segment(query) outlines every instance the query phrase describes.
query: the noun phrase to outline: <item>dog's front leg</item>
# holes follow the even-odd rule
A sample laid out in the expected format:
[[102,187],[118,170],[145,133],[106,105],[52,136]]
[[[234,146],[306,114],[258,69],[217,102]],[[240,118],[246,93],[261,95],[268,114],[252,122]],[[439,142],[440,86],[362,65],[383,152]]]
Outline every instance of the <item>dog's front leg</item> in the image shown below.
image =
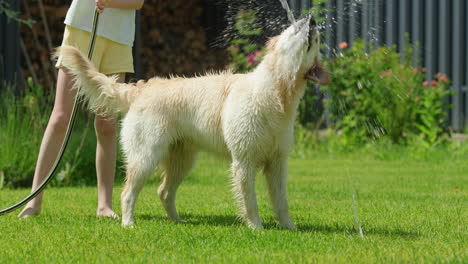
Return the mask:
[[288,204],[286,196],[287,174],[287,157],[278,156],[266,164],[264,171],[269,192],[270,198],[275,214],[280,226],[287,229],[295,229],[294,225],[289,214]]
[[238,161],[234,160],[232,164],[232,175],[234,183],[234,187],[233,189],[235,197],[238,202],[241,212],[241,216],[246,222],[249,227],[262,229],[263,227],[260,219],[258,213],[258,208],[255,191],[255,166],[248,162]]

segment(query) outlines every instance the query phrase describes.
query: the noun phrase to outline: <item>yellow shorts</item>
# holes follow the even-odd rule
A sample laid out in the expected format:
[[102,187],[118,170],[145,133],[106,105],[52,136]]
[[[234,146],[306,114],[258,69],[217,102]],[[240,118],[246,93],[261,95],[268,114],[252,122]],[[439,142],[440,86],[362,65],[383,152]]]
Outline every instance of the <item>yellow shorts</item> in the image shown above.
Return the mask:
[[[127,45],[118,43],[103,37],[96,35],[95,45],[92,56],[92,61],[98,71],[105,74],[124,73],[134,73],[132,47]],[[87,55],[90,38],[90,33],[86,31],[73,27],[67,25],[65,29],[62,44],[63,45],[73,46],[79,49],[83,54]],[[60,55],[56,64],[57,69],[62,66],[62,59]]]

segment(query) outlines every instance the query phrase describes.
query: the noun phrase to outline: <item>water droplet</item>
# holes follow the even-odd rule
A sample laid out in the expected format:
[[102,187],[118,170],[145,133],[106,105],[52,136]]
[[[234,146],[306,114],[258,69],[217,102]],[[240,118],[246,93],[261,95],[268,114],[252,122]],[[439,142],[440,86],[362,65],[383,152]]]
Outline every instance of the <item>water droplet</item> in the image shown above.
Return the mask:
[[363,88],[363,86],[361,82],[359,80],[357,83],[358,88],[361,89]]

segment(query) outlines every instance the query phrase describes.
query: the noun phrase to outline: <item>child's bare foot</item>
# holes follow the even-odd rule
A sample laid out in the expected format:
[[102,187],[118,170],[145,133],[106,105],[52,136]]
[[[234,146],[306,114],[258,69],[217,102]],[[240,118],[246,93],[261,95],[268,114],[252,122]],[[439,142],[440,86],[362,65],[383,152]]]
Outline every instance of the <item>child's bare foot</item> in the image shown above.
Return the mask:
[[41,210],[41,208],[35,207],[25,207],[20,213],[18,216],[18,218],[26,218],[36,216],[40,214]]
[[97,217],[108,217],[114,219],[119,219],[119,216],[110,208],[98,208],[97,211]]

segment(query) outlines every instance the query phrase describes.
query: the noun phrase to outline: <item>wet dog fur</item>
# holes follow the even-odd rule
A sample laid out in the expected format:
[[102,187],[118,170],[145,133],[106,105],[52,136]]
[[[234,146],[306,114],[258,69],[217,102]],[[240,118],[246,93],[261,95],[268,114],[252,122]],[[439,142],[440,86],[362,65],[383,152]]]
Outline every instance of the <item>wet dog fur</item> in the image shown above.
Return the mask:
[[265,176],[272,206],[279,225],[284,228],[293,229],[294,225],[289,214],[286,192],[288,154],[292,146],[294,123],[299,102],[306,88],[307,79],[324,84],[329,78],[319,62],[319,33],[309,19],[303,19],[292,25],[279,35],[271,39],[267,45],[267,52],[262,61],[253,71],[243,74],[234,74],[229,71],[191,78],[153,78],[146,81],[124,84],[116,82],[116,77],[109,77],[98,72],[89,60],[73,47],[62,46],[55,54],[63,57],[63,64],[75,78],[75,86],[87,102],[90,109],[96,113],[112,115],[123,114],[120,140],[126,161],[126,181],[121,197],[123,226],[131,227],[135,224],[134,215],[135,203],[147,177],[158,167],[164,169],[163,180],[158,189],[158,194],[169,219],[182,222],[175,207],[176,191],[193,166],[199,151],[208,151],[232,159],[231,174],[234,196],[240,209],[240,216],[250,228],[263,228],[259,215],[254,183],[256,172],[262,169]]

